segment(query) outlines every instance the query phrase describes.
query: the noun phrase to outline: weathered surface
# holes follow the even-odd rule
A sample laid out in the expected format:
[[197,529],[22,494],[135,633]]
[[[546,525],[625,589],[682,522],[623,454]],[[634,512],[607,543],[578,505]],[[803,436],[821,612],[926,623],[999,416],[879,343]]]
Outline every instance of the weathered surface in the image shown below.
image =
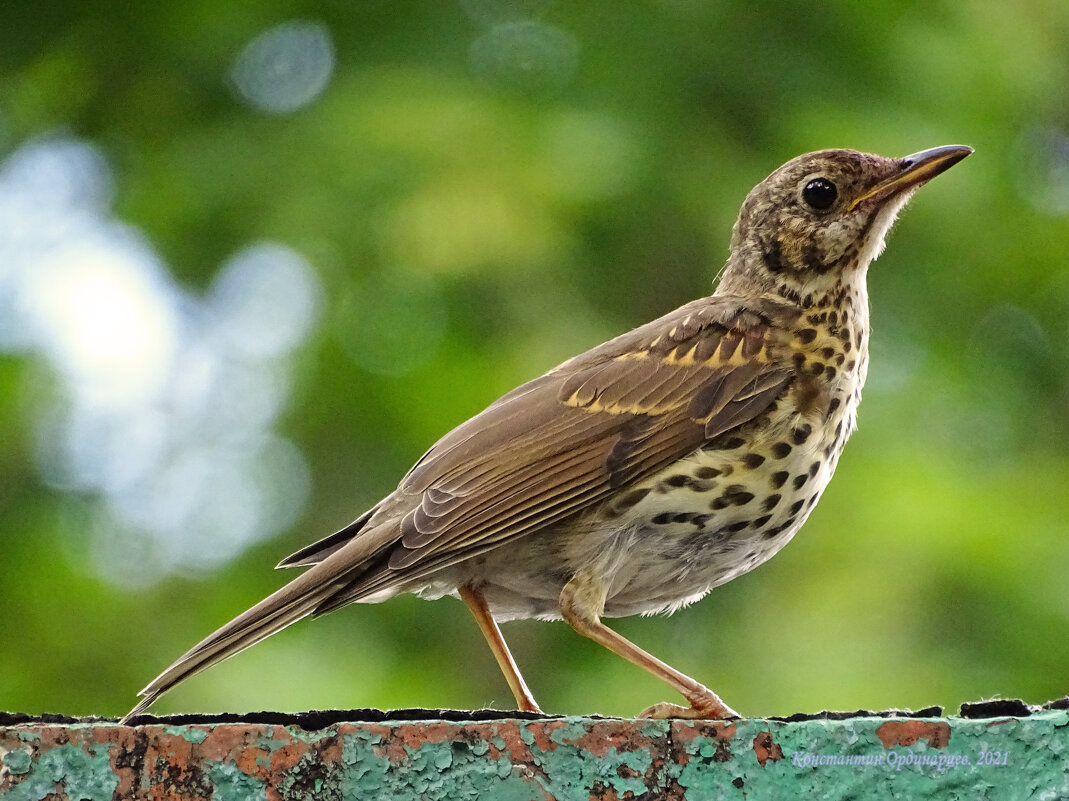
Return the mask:
[[706,721],[663,721],[584,718],[335,722],[312,731],[293,723],[246,722],[124,726],[109,722],[44,723],[33,719],[0,727],[0,799],[7,801],[142,799],[379,799],[504,799],[508,801],[594,799],[742,799],[746,798],[959,799],[1069,798],[1069,712],[1057,708],[1038,711],[1028,717],[959,718],[851,717],[841,719]]

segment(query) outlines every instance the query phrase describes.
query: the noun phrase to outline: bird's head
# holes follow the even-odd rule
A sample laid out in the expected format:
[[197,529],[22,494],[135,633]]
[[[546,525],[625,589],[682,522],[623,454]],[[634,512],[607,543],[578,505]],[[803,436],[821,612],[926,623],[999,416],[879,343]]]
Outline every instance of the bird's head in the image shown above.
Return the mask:
[[886,235],[900,210],[918,187],[974,152],[968,146],[952,145],[927,150],[902,158],[890,158],[843,149],[818,151],[799,156],[777,169],[748,194],[733,231],[731,253],[718,292],[729,294],[771,293],[801,303],[850,281],[852,275],[863,278],[866,266],[882,251]]

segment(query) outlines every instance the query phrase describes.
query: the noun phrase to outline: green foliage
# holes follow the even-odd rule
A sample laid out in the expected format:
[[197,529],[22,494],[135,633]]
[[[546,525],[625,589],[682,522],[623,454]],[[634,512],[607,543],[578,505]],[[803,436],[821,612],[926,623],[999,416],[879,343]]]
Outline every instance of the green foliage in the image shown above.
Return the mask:
[[[616,621],[619,630],[753,714],[947,704],[996,695],[1042,701],[1065,694],[1069,649],[1069,246],[1068,5],[1062,2],[768,5],[671,0],[638,4],[371,1],[321,4],[6,4],[0,20],[0,156],[58,135],[95,147],[113,184],[108,213],[140,233],[176,286],[193,298],[210,297],[219,266],[256,241],[281,243],[306,259],[320,288],[316,323],[276,376],[285,388],[269,430],[295,444],[311,475],[304,511],[271,540],[245,544],[219,565],[158,572],[139,583],[100,569],[100,495],[50,479],[39,458],[63,384],[40,351],[12,348],[0,360],[0,543],[5,575],[0,697],[11,711],[120,714],[154,674],[187,646],[279,585],[276,560],[345,523],[384,494],[430,442],[507,390],[583,349],[706,292],[724,257],[733,217],[750,186],[800,152],[841,145],[896,156],[951,142],[973,145],[977,154],[918,194],[871,273],[874,350],[861,424],[824,499],[796,542],[769,564],[670,619]],[[158,711],[367,706],[512,707],[509,692],[461,604],[403,598],[305,623],[188,683],[159,704]],[[522,622],[504,627],[535,694],[549,712],[627,714],[669,697],[653,679],[559,625]],[[260,34],[295,19],[316,20],[329,34],[333,67],[322,93],[286,112],[257,107],[231,76],[235,61]]]

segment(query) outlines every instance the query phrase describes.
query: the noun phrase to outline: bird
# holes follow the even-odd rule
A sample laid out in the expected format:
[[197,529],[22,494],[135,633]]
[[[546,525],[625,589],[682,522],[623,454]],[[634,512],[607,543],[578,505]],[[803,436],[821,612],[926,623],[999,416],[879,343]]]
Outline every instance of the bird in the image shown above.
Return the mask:
[[805,522],[831,478],[845,443],[854,430],[867,369],[870,326],[866,275],[898,214],[918,188],[974,152],[967,146],[949,144],[895,159],[842,148],[801,154],[776,169],[747,194],[732,230],[729,254],[713,293],[582,353],[508,393],[437,441],[404,476],[395,490],[344,528],[280,561],[279,568],[304,568],[296,578],[182,654],[140,693],[142,699],[122,720],[129,723],[175,685],[306,617],[316,617],[354,602],[377,603],[401,593],[458,597],[469,607],[521,711],[542,713],[497,625],[516,618],[563,619],[576,631],[661,679],[687,702],[653,704],[639,716],[720,719],[740,717],[715,692],[615,632],[602,618],[671,613],[763,563],[783,548]]

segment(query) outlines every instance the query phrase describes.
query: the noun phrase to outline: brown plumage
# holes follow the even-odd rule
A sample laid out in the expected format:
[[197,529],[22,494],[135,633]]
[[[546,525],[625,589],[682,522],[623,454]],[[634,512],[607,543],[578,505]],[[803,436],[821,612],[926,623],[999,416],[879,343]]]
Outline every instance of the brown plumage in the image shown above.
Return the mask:
[[495,621],[522,617],[563,618],[580,632],[660,677],[685,696],[689,707],[660,703],[643,714],[724,717],[736,714],[711,691],[611,631],[599,618],[674,610],[773,556],[801,526],[827,484],[854,422],[867,367],[868,305],[864,274],[900,209],[916,187],[969,155],[970,148],[949,145],[897,160],[840,149],[803,155],[782,166],[749,193],[734,229],[730,255],[717,291],[572,359],[511,392],[442,438],[416,463],[393,493],[341,531],[288,557],[278,566],[307,568],[305,573],[192,648],[149,685],[127,721],[180,681],[302,618],[355,602],[379,601],[401,592],[458,596],[470,605],[522,710],[538,710],[502,639]]

